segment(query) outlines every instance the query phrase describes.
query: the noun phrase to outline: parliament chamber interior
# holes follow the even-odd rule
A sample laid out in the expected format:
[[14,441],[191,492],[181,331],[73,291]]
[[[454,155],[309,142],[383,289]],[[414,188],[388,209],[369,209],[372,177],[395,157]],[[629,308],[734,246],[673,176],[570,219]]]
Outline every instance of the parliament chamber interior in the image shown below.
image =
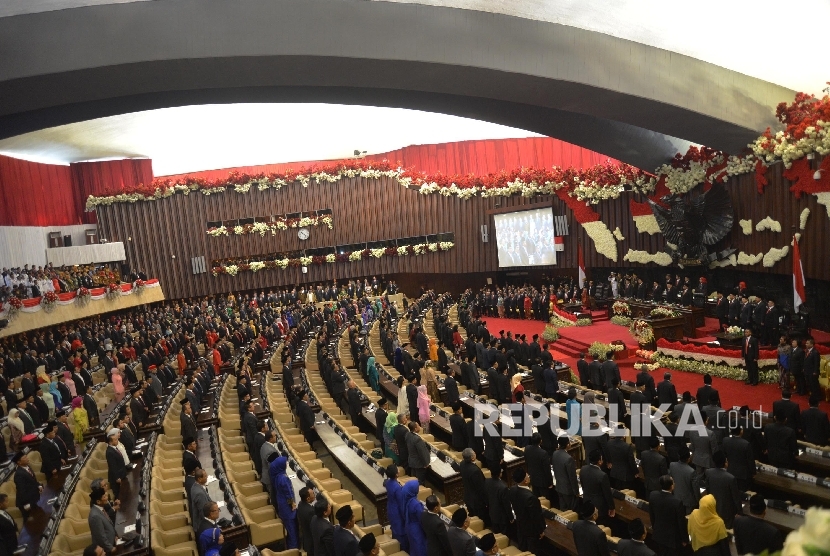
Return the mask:
[[[0,6],[0,499],[0,556],[505,556],[830,554],[830,273],[830,92],[820,65],[782,49],[752,56],[753,29],[787,25],[768,21],[776,6],[764,0],[749,14],[738,5],[699,10],[653,2],[505,3],[494,0],[46,0]],[[811,20],[827,20],[830,5],[807,0]],[[822,49],[819,35],[797,39],[804,53]]]

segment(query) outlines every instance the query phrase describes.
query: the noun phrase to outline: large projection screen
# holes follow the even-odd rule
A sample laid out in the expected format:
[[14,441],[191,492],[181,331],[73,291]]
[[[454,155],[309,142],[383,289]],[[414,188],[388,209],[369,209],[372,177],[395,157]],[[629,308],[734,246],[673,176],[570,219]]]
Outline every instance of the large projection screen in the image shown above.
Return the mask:
[[556,265],[556,255],[554,241],[553,213],[552,207],[502,214],[494,215],[499,264],[499,268],[512,267],[550,265]]

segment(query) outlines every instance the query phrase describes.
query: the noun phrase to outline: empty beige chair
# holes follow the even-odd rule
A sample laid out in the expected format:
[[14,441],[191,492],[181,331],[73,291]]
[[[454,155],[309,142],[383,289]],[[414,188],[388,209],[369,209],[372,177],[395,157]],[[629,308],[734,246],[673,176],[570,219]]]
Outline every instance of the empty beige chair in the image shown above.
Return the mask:
[[192,530],[192,526],[189,518],[186,514],[181,514],[170,516],[164,516],[153,513],[150,514],[150,526],[152,531],[165,531],[170,532],[177,531],[180,529]]
[[91,534],[87,533],[84,535],[75,536],[61,535],[56,535],[52,546],[50,554],[66,556],[81,556],[84,550],[92,541]]
[[240,509],[247,524],[248,524],[252,542],[255,546],[259,547],[271,544],[279,541],[285,538],[285,530],[281,521],[276,518],[273,506],[268,505],[257,509],[250,509],[240,505]]
[[198,556],[198,552],[196,544],[194,540],[195,533],[190,529],[178,529],[174,531],[160,531],[152,530],[150,544],[155,556]]

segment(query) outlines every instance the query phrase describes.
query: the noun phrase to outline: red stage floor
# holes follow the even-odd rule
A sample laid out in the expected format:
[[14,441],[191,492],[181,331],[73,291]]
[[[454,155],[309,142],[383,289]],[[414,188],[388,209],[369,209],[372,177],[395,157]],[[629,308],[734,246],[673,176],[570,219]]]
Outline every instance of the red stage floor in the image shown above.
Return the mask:
[[[740,381],[714,377],[713,385],[720,393],[723,407],[747,405],[753,409],[772,410],[772,403],[782,397],[776,384],[764,384],[754,387],[749,386]],[[568,327],[559,329],[562,336],[582,343],[586,340],[609,342],[617,339],[625,341],[627,346],[636,344],[625,328],[603,320],[587,327]],[[511,331],[515,334],[526,334],[529,342],[533,334],[541,334],[544,329],[545,323],[533,320],[486,318],[487,326],[493,335],[497,335],[499,330]],[[690,391],[693,396],[703,383],[703,376],[693,373],[661,368],[651,373],[657,383],[663,380],[663,372],[670,371],[678,393]],[[567,339],[565,344],[560,340],[550,345],[550,350],[555,359],[568,364],[576,371],[576,358],[568,346]],[[644,361],[634,356],[618,361],[623,380],[635,381],[637,372],[633,364]],[[793,396],[793,400],[800,404],[804,410],[808,407],[807,396]],[[822,402],[821,409],[830,412],[830,404]]]

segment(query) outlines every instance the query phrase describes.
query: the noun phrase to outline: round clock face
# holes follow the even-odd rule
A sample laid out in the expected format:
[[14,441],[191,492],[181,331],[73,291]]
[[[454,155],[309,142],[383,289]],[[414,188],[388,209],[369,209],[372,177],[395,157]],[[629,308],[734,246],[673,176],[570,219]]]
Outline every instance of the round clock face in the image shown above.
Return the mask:
[[302,228],[298,230],[298,238],[301,240],[305,240],[309,238],[310,233],[308,229],[309,228]]

